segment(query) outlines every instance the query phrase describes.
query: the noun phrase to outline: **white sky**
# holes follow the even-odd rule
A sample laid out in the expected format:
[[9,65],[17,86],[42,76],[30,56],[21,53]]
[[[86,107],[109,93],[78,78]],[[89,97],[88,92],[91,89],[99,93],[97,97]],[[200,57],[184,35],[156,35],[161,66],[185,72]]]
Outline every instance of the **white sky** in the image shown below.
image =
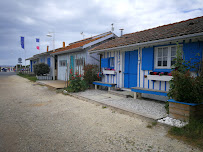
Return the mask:
[[111,30],[111,24],[114,23],[114,33],[120,36],[119,28],[124,28],[124,34],[138,31],[158,26],[192,18],[203,16],[203,0],[0,0],[0,65],[16,65],[19,57],[25,58],[25,52],[20,45],[20,36],[25,36],[25,42],[26,58],[30,57],[39,52],[36,48],[36,43],[35,38],[40,38],[40,52],[44,52],[46,51],[46,46],[49,45],[51,50],[53,47],[52,38],[47,37],[46,34],[53,31],[55,32],[55,48],[62,47],[62,42],[65,41],[67,45],[72,42],[77,41],[83,38],[80,32],[84,32],[85,38],[106,32]]

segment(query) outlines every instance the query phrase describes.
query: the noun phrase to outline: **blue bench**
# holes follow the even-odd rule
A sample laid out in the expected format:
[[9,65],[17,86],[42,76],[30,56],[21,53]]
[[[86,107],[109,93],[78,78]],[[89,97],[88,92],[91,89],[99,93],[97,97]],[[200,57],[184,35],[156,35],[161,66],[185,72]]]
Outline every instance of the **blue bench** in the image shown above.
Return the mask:
[[134,98],[136,99],[141,97],[141,93],[151,94],[155,95],[166,96],[167,98],[167,93],[169,92],[160,90],[149,89],[137,87],[133,87],[132,86],[131,91],[134,92]]
[[98,84],[100,86],[104,86],[108,87],[108,91],[110,91],[111,87],[115,87],[116,85],[117,84],[103,82],[99,81],[94,81],[93,84],[95,85],[95,89],[97,89]]

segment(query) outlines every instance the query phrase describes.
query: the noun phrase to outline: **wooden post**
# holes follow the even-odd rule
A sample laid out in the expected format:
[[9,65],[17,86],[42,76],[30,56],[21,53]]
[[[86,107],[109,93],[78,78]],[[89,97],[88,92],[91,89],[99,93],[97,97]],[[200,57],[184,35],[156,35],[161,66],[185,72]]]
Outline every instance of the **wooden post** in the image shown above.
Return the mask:
[[134,99],[138,99],[141,98],[141,93],[134,92]]

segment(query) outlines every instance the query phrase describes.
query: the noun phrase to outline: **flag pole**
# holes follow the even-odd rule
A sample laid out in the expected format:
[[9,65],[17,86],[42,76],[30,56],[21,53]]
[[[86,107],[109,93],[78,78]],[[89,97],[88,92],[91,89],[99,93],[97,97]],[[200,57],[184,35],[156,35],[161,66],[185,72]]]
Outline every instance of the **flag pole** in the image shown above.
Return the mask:
[[26,55],[25,42],[25,36],[24,38],[24,49],[25,55],[24,53],[25,57],[25,69],[24,69],[26,73]]
[[25,74],[26,72],[26,49],[24,49],[25,51]]

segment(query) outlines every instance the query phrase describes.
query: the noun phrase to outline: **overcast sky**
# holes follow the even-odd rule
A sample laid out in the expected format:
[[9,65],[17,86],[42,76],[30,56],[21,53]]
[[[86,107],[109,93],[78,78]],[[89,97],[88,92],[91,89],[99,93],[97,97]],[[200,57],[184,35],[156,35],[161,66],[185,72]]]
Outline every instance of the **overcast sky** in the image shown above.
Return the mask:
[[[45,36],[49,32],[55,32],[55,48],[62,47],[62,42],[65,41],[67,45],[72,42],[82,39],[84,37],[79,33],[84,32],[85,38],[106,32],[111,30],[111,24],[114,23],[114,33],[120,36],[119,28],[124,28],[124,34],[138,31],[158,26],[192,18],[203,16],[203,0],[0,0],[0,65],[16,65],[19,57],[23,58],[23,65],[26,51],[26,58],[30,57],[39,52],[36,48],[36,38],[40,38],[40,52],[44,52],[46,51],[46,46],[49,45],[51,50],[53,47],[52,38]],[[20,41],[20,36],[25,36],[25,50],[21,48]],[[30,64],[28,60],[26,64]]]

